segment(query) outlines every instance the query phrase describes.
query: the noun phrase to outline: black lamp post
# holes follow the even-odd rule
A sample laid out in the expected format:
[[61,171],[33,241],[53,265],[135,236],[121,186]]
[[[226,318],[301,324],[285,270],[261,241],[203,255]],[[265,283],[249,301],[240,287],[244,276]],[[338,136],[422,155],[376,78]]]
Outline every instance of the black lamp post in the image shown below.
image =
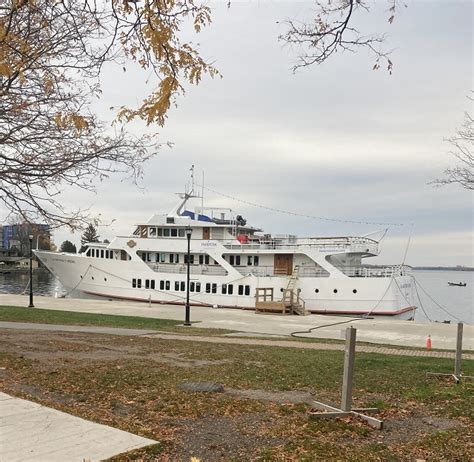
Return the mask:
[[29,295],[29,303],[28,307],[30,307],[30,308],[34,307],[33,300],[33,273],[32,269],[33,255],[32,251],[33,239],[33,235],[29,235],[29,242],[30,246],[29,257],[29,284],[30,288]]
[[187,246],[187,279],[186,294],[185,317],[184,326],[191,326],[190,315],[190,305],[189,301],[190,289],[190,242],[192,233],[192,229],[188,227],[186,230]]

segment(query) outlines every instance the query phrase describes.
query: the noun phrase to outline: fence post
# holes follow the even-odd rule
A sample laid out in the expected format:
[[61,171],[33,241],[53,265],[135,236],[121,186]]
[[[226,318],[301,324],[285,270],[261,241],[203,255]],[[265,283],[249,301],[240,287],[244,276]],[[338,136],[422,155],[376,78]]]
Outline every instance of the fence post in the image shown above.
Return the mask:
[[353,326],[346,329],[346,340],[345,347],[344,366],[343,381],[341,405],[341,409],[346,412],[351,411],[352,405],[352,394],[353,376],[355,356],[356,330]]
[[454,374],[457,381],[459,382],[461,375],[461,364],[462,350],[463,328],[463,323],[459,322],[457,326],[457,339],[456,346],[455,363],[455,367]]

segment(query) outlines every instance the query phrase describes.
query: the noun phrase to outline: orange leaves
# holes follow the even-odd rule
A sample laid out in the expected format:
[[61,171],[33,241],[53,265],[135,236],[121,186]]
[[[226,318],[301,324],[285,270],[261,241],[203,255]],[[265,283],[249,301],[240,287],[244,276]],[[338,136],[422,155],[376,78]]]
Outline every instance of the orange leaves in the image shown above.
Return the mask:
[[134,109],[123,107],[117,115],[117,120],[127,122],[137,117],[143,120],[149,125],[155,123],[162,126],[165,121],[167,112],[178,96],[184,94],[184,83],[198,84],[204,73],[212,77],[219,75],[217,70],[201,58],[197,50],[189,43],[183,43],[180,39],[181,30],[187,17],[191,17],[193,30],[198,33],[211,22],[210,8],[202,4],[198,4],[192,1],[184,2],[177,0],[145,0],[141,2],[122,1],[115,0],[115,7],[121,16],[127,20],[131,27],[121,33],[120,42],[127,56],[145,69],[151,68],[160,80],[157,87],[142,103],[138,108]]
[[54,117],[54,121],[57,127],[61,129],[65,129],[74,128],[77,133],[79,133],[90,128],[92,125],[90,119],[81,115],[76,113],[65,114],[58,112]]

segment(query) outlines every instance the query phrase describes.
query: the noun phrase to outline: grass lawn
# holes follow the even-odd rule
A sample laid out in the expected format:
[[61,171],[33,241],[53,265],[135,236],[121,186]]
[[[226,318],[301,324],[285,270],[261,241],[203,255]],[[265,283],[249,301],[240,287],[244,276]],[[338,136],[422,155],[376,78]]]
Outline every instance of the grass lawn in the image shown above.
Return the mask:
[[[353,418],[334,420],[309,420],[308,415],[310,397],[324,402],[339,404],[344,353],[337,351],[320,351],[268,346],[215,344],[137,337],[124,337],[75,333],[33,331],[25,332],[4,329],[0,340],[0,388],[3,392],[30,399],[76,415],[160,441],[158,445],[114,458],[115,461],[189,460],[193,455],[204,461],[281,461],[345,460],[349,461],[402,460],[445,460],[470,461],[474,456],[474,382],[465,380],[457,386],[448,380],[427,377],[425,372],[450,372],[453,366],[453,360],[420,357],[416,358],[357,353],[355,369],[354,405],[360,407],[376,406],[382,411],[378,415],[387,425],[383,431],[376,430]],[[185,391],[179,387],[184,382],[214,381],[224,385],[224,393],[202,393]],[[474,375],[474,361],[463,361],[465,375]]]

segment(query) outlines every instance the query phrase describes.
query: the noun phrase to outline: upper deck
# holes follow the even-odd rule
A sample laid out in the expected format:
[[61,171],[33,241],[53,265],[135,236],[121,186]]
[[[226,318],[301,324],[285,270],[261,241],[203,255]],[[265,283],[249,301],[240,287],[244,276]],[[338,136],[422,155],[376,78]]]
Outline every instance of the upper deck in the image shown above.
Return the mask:
[[378,255],[379,251],[378,242],[374,240],[364,237],[354,237],[350,236],[344,237],[318,237],[300,238],[291,235],[285,236],[275,236],[267,235],[265,236],[255,236],[251,239],[245,242],[241,242],[234,240],[225,240],[221,242],[227,249],[240,251],[253,250],[292,250],[316,248],[321,252],[334,253],[356,253]]

